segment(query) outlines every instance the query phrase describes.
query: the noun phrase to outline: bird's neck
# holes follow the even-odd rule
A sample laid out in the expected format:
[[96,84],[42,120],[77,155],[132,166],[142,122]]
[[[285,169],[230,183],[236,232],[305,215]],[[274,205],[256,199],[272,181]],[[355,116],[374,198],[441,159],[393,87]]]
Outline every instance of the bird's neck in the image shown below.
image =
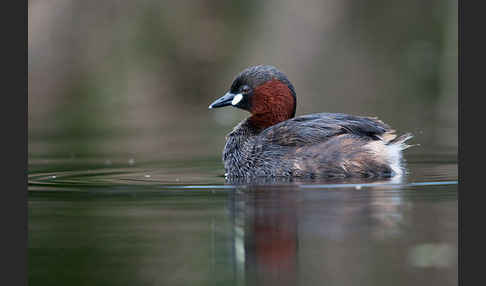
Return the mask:
[[258,130],[262,130],[278,123],[292,118],[295,114],[296,100],[294,95],[287,85],[278,80],[271,80],[255,88],[251,102],[251,107],[250,111],[252,115],[248,120],[249,124]]
[[248,118],[247,121],[247,125],[248,123],[250,129],[252,129],[258,133],[269,127],[291,118],[287,115],[289,114],[276,113],[278,114],[272,113],[263,113],[261,114],[255,114]]

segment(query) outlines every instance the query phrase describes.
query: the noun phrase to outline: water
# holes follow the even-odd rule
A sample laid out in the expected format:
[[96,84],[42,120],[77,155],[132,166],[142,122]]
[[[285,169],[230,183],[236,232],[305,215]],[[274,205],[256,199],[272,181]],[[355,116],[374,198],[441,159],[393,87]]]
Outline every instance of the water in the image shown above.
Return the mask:
[[232,185],[225,182],[219,157],[187,160],[140,161],[128,156],[113,156],[109,159],[73,156],[47,159],[31,158],[29,176],[29,282],[33,285],[322,285],[407,285],[414,284],[457,285],[458,222],[457,211],[457,163],[454,153],[423,154],[418,150],[406,157],[408,174],[400,180],[368,181],[333,181],[258,182],[253,185]]

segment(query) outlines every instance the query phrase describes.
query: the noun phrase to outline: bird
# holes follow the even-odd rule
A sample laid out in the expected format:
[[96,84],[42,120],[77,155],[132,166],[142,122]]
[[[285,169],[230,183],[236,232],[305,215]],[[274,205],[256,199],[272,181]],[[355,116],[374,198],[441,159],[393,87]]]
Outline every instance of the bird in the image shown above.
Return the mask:
[[404,161],[402,151],[410,147],[405,142],[414,136],[410,132],[397,137],[394,130],[376,117],[360,116],[338,113],[318,113],[295,116],[297,103],[295,88],[284,73],[272,65],[258,65],[246,68],[235,77],[227,93],[210,104],[209,109],[213,109],[228,106],[248,111],[251,115],[242,121],[227,135],[222,157],[226,178],[296,177],[303,178],[387,178],[404,175]]

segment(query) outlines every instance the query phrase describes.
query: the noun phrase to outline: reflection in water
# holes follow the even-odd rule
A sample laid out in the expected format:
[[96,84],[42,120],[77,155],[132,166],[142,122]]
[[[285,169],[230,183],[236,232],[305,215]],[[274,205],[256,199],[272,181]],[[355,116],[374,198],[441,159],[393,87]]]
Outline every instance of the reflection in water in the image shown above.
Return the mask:
[[224,186],[220,160],[143,162],[137,158],[132,167],[127,159],[113,157],[110,167],[100,167],[97,160],[34,160],[29,176],[29,281],[39,285],[94,285],[101,281],[103,285],[173,285],[176,280],[178,285],[324,285],[413,285],[418,284],[457,285],[457,164],[448,157],[439,157],[433,164],[417,161],[409,165],[408,176],[379,181],[357,179],[313,180],[266,178],[248,183],[227,180]]
[[234,224],[234,247],[237,281],[240,282],[245,281],[246,285],[297,285],[297,261],[298,239],[297,202],[298,194],[296,190],[283,187],[277,188],[254,187],[245,190],[237,189],[230,194],[231,208]]
[[[388,188],[384,185],[333,189],[308,188],[304,189],[289,185],[251,185],[232,190],[229,195],[229,205],[233,227],[233,260],[237,285],[321,285],[324,280],[329,285],[338,285],[342,282],[352,285],[385,285],[394,281],[394,276],[401,277],[404,285],[412,280],[420,267],[423,279],[445,279],[447,283],[455,280],[457,260],[454,254],[457,242],[454,234],[457,227],[454,214],[450,212],[450,208],[435,204],[431,205],[423,202],[426,198],[418,191]],[[427,231],[421,231],[425,212],[433,218],[448,218],[451,223],[447,225],[436,225],[428,222]],[[455,190],[453,186],[445,188],[439,198],[445,199],[449,194],[447,190]],[[442,272],[433,269],[438,265],[443,268]],[[436,257],[446,257],[438,264]],[[423,248],[423,244],[436,247]],[[385,273],[396,273],[391,276]],[[446,246],[440,248],[434,245]]]
[[403,215],[402,213],[405,209],[407,205],[402,204],[402,200],[400,196],[384,196],[383,194],[375,193],[371,193],[369,204],[370,210],[370,217],[375,221],[371,233],[374,239],[386,239],[392,236],[396,236],[400,235],[400,225],[403,219]]
[[[31,191],[29,202],[29,281],[41,285],[90,285],[100,281],[105,285],[173,285],[176,280],[178,285],[324,285],[413,285],[418,284],[455,285],[457,278],[457,185],[444,181],[439,184],[388,184],[324,185],[320,182],[309,182],[305,184],[223,186],[178,186],[158,188],[154,185],[140,184],[108,189],[99,187],[101,182],[120,180],[110,172],[103,175],[97,171],[95,177],[85,173],[93,185],[72,187],[79,177],[68,177],[61,173],[40,191]],[[61,191],[44,191],[44,189],[55,190],[55,184],[60,184]]]

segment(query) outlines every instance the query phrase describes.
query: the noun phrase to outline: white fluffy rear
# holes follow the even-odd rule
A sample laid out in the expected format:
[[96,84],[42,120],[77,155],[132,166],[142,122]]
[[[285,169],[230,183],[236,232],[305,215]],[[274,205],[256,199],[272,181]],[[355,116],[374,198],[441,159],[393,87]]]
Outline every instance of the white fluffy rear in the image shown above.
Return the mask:
[[411,134],[407,133],[397,138],[393,138],[396,136],[392,136],[391,140],[384,139],[370,142],[366,145],[372,153],[376,156],[377,160],[381,161],[389,166],[397,176],[401,176],[403,174],[402,157],[402,151],[412,146],[405,143],[405,142],[413,137]]

